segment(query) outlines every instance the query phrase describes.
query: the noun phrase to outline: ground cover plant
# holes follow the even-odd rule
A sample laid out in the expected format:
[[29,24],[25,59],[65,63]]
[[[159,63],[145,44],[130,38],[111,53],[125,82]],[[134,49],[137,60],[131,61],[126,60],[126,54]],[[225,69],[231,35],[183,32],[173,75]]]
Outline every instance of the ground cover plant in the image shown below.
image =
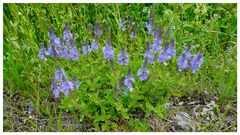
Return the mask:
[[4,90],[4,131],[140,131],[144,132],[151,131],[236,131],[237,123],[236,100],[237,83],[236,45],[237,29],[236,4],[159,4],[154,4],[4,4],[4,27],[3,60]]

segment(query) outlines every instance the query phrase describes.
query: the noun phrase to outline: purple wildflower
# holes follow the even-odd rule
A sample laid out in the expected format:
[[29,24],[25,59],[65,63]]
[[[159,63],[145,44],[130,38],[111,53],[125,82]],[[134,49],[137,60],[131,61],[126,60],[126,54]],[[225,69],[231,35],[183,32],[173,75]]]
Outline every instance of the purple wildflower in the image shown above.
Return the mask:
[[78,89],[80,85],[80,82],[76,80],[76,77],[73,77],[72,82],[72,83],[76,89]]
[[130,38],[132,39],[137,37],[136,34],[136,29],[133,29],[131,33],[130,34]]
[[48,32],[49,32],[49,34],[50,38],[54,39],[56,37],[55,34],[54,29],[55,28],[51,27]]
[[177,71],[181,72],[181,70],[189,67],[190,65],[189,64],[189,60],[191,57],[191,51],[190,53],[191,48],[189,45],[188,48],[182,52],[182,53],[178,59],[177,58],[177,63],[179,70]]
[[66,57],[66,59],[72,58],[72,60],[76,60],[79,58],[79,54],[76,44],[76,42],[73,37],[70,41],[69,53]]
[[99,40],[97,36],[95,36],[94,41],[91,46],[92,50],[98,50],[99,48]]
[[107,39],[107,41],[106,46],[103,47],[103,51],[104,57],[107,61],[108,60],[114,57],[114,52],[111,46],[111,42],[110,39]]
[[129,57],[125,48],[124,47],[120,53],[119,52],[118,59],[118,63],[121,65],[127,65],[129,61]]
[[159,31],[159,32],[155,34],[155,37],[152,44],[152,49],[150,50],[154,53],[157,53],[159,51],[162,44],[162,29],[160,26]]
[[128,87],[132,93],[133,89],[132,83],[136,81],[135,80],[131,74],[131,69],[129,66],[128,70],[128,74],[124,81],[124,85]]
[[83,55],[88,54],[91,50],[90,46],[82,46],[82,53]]
[[70,42],[73,37],[72,33],[71,32],[70,28],[67,24],[66,22],[64,28],[63,38],[66,42],[67,45],[70,45]]
[[145,26],[148,30],[148,34],[152,33],[152,31],[153,27],[152,29],[153,26],[147,22],[145,22]]
[[126,17],[124,17],[126,16],[122,17],[122,20],[119,24],[119,28],[122,28],[122,31],[125,31],[126,29]]
[[90,47],[88,38],[86,38],[85,41],[85,46],[82,46],[82,53],[83,55],[87,54],[91,52],[91,47]]
[[53,91],[53,95],[54,93],[55,98],[59,98],[60,92],[64,93],[64,95],[68,96],[69,92],[69,90],[73,91],[75,87],[76,88],[79,88],[79,81],[76,81],[76,77],[75,79],[74,77],[72,81],[69,81],[66,75],[65,71],[58,66],[55,73],[55,79],[51,79],[51,88]]
[[166,61],[172,59],[170,58],[174,58],[173,57],[176,53],[176,51],[174,45],[174,41],[172,40],[169,47],[167,44],[167,42],[164,47],[159,53],[158,58],[158,62],[160,62],[164,64],[165,65],[167,65]]
[[143,81],[147,79],[149,75],[149,73],[150,71],[146,68],[147,64],[147,59],[145,59],[144,65],[139,69],[137,75],[138,75],[140,80]]
[[46,61],[47,60],[46,55],[48,53],[43,43],[42,43],[39,50],[39,57],[40,59],[44,59]]
[[55,48],[51,45],[50,44],[50,48],[49,46],[47,53],[48,51],[47,55],[49,55],[53,58],[56,54]]
[[60,97],[60,93],[59,89],[54,89],[53,92],[53,96],[54,94],[55,98],[59,98]]
[[154,62],[154,56],[151,51],[150,48],[149,42],[147,42],[146,51],[144,55],[144,58],[147,59],[147,62],[153,64]]
[[203,51],[201,51],[201,52],[195,55],[194,56],[190,64],[191,64],[192,69],[192,73],[195,73],[196,70],[199,69],[203,62],[203,57],[202,59],[203,53]]
[[62,40],[59,40],[59,42],[55,44],[53,45],[55,45],[55,49],[56,53],[60,58],[64,57],[68,55],[68,48],[64,45]]
[[172,58],[173,58],[176,53],[176,50],[174,44],[174,40],[171,40],[170,45],[167,49],[166,52],[168,56],[168,60]]
[[158,62],[160,62],[164,64],[165,65],[167,65],[166,61],[170,58],[169,57],[166,52],[166,51],[168,48],[168,47],[166,44],[163,49],[159,52],[158,58]]
[[101,28],[99,23],[96,23],[95,26],[95,32],[94,30],[95,35],[101,36],[102,34]]

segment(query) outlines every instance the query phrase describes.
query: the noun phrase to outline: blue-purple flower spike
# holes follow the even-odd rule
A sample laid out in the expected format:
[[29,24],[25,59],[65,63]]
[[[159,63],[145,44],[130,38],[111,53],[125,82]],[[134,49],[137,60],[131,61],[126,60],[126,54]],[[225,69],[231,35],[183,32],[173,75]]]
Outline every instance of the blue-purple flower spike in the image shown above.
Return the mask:
[[70,45],[70,41],[73,37],[73,35],[72,35],[70,27],[66,24],[68,23],[65,23],[64,29],[63,38],[66,42],[67,45]]
[[122,28],[122,31],[125,31],[126,29],[126,17],[124,16],[123,15],[122,20],[119,24],[119,28]]
[[69,59],[67,58],[72,58],[72,60],[77,60],[79,57],[79,52],[76,45],[76,42],[73,37],[70,41],[69,53],[67,57],[65,58]]
[[166,52],[168,56],[168,60],[172,58],[173,58],[176,53],[175,44],[174,45],[174,40],[171,40],[170,45],[166,51]]
[[124,85],[128,87],[131,92],[133,91],[133,88],[132,83],[136,81],[135,80],[131,74],[131,69],[129,66],[128,70],[128,74],[124,81]]
[[97,36],[95,36],[94,40],[91,46],[92,50],[96,50],[95,51],[99,49],[99,40]]
[[152,45],[152,49],[150,50],[154,53],[157,53],[159,51],[162,44],[162,29],[160,26],[159,31],[160,32],[156,32]]
[[129,57],[125,48],[124,47],[120,53],[119,52],[118,59],[118,63],[121,65],[127,65],[129,61]]
[[189,60],[191,57],[192,56],[190,50],[191,52],[191,46],[188,46],[186,50],[185,49],[177,60],[178,70],[180,72],[183,70],[181,69],[185,69],[189,67],[190,66],[189,61]]
[[110,39],[107,39],[106,47],[105,45],[103,48],[103,54],[105,59],[108,60],[113,58],[114,56],[114,52],[111,46],[111,42]]
[[43,58],[45,61],[47,60],[46,55],[48,53],[43,43],[40,45],[39,53],[39,57],[42,61]]
[[132,32],[130,34],[130,38],[133,39],[137,37],[136,34],[136,29],[133,28]]
[[148,22],[145,22],[145,26],[148,30],[148,34],[154,35],[154,23],[153,19],[154,17],[154,13],[152,12],[150,12],[149,18]]
[[191,64],[192,72],[193,73],[195,73],[196,70],[199,69],[203,62],[203,57],[202,59],[203,53],[203,51],[201,51],[201,52],[195,55],[194,56],[190,64]]
[[83,55],[87,54],[91,52],[91,47],[90,47],[88,38],[86,38],[85,41],[85,46],[82,46],[82,53]]
[[150,71],[148,70],[146,66],[147,66],[147,59],[145,59],[144,64],[138,71],[137,75],[139,76],[139,80],[142,81],[146,80],[148,78],[149,74]]
[[54,94],[55,98],[59,98],[60,94],[60,92],[64,93],[65,96],[68,96],[69,94],[69,90],[73,91],[75,87],[77,90],[80,86],[79,81],[75,80],[77,79],[75,78],[74,77],[72,81],[69,81],[66,75],[65,71],[58,66],[57,67],[55,74],[55,79],[52,78],[51,81],[51,88],[53,91],[53,96]]
[[154,56],[150,49],[149,41],[148,43],[147,41],[146,51],[144,55],[144,59],[147,59],[147,62],[153,64],[154,62]]
[[166,61],[170,58],[169,57],[167,53],[166,53],[168,48],[167,43],[166,43],[162,50],[159,52],[158,58],[158,62],[160,62],[164,64],[165,65],[167,65]]
[[102,31],[99,23],[96,23],[95,26],[95,30],[94,31],[95,35],[102,36]]

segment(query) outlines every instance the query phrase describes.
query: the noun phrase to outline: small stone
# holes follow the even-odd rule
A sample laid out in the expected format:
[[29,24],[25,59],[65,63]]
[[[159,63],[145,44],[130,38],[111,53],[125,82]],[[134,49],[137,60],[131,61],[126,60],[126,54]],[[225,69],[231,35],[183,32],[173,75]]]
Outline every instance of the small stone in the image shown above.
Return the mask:
[[184,104],[184,102],[180,102],[178,103],[180,106]]

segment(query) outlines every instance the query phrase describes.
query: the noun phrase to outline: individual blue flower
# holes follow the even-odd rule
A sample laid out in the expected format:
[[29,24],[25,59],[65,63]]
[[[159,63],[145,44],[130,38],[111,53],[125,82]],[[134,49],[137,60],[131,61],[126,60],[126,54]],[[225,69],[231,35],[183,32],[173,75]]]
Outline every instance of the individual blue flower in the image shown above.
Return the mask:
[[63,38],[66,42],[67,45],[70,45],[70,41],[73,37],[72,33],[71,32],[70,28],[67,24],[66,22],[64,28]]
[[42,43],[39,50],[39,57],[42,61],[43,58],[45,61],[47,60],[46,55],[48,53],[43,43]]
[[96,50],[95,51],[99,49],[99,40],[97,36],[95,36],[94,41],[91,46],[92,50]]
[[122,28],[122,31],[125,31],[126,29],[126,17],[124,17],[126,16],[122,17],[122,20],[119,24],[119,28]]
[[147,41],[146,51],[144,55],[144,59],[147,59],[147,62],[153,64],[154,62],[154,56],[150,49],[149,41],[148,43]]
[[95,34],[96,35],[101,36],[102,34],[101,28],[99,23],[96,23],[94,32]]
[[124,47],[120,53],[119,52],[118,59],[118,63],[121,65],[127,65],[129,61],[129,57],[125,48]]
[[189,45],[188,48],[182,52],[182,54],[180,56],[177,60],[177,65],[179,70],[177,71],[181,72],[183,68],[184,69],[185,69],[189,67],[190,65],[189,64],[189,60],[191,57],[192,56],[190,51],[191,49],[191,48]]
[[202,59],[203,53],[203,51],[201,51],[201,52],[195,55],[194,56],[190,64],[192,69],[192,73],[195,73],[196,70],[199,69],[203,62],[203,57]]
[[138,75],[140,80],[143,81],[147,79],[149,75],[149,73],[150,71],[146,68],[147,64],[147,59],[145,59],[144,65],[139,69],[137,75]]
[[107,39],[106,47],[105,45],[103,48],[103,54],[105,59],[108,60],[113,58],[114,56],[114,52],[111,46],[111,42],[110,39]]

